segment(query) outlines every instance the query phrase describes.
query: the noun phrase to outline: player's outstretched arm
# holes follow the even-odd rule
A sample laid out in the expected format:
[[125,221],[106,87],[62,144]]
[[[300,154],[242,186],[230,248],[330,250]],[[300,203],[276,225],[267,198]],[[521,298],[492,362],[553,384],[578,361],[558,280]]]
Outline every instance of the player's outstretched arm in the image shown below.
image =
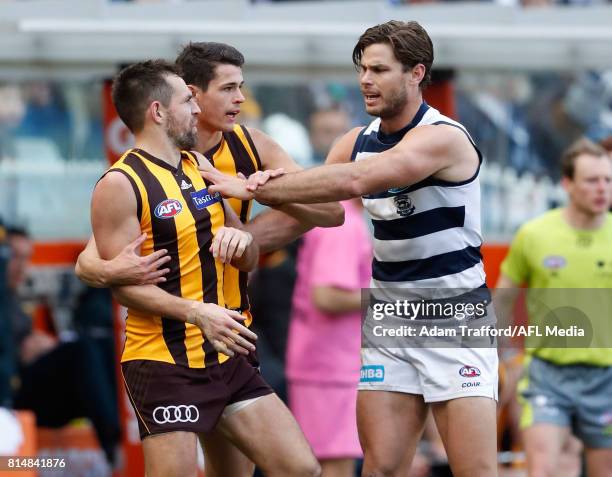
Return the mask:
[[[306,206],[298,204],[288,204],[280,207],[290,207],[293,215],[275,209],[264,212],[251,221],[244,225],[243,230],[249,232],[257,243],[261,252],[265,253],[276,250],[293,241],[319,223],[335,224],[335,218],[329,220],[327,209],[310,209]],[[233,197],[250,201],[253,197],[253,193],[246,188],[250,185],[260,186],[272,178],[285,174],[284,168],[280,168],[256,173],[255,177],[232,176],[224,174],[215,169],[205,157],[195,151],[191,152],[198,158],[200,173],[207,179],[217,184],[224,184],[222,195],[226,197]],[[319,221],[319,215],[326,216]],[[299,216],[301,220],[299,220],[293,216]],[[342,222],[344,217],[342,208]]]
[[[285,202],[278,210],[289,215],[310,228],[318,226],[323,227],[335,227],[344,224],[344,210],[341,205],[334,202],[326,203],[304,205]],[[248,129],[261,160],[263,169],[266,170],[274,170],[281,169],[287,172],[295,172],[303,170],[276,141],[266,134],[261,131],[254,128]]]
[[[203,303],[174,296],[153,285],[143,286],[122,286],[113,288],[113,294],[120,303],[127,307],[137,309],[155,316],[164,316],[193,324],[199,327],[217,350],[231,356],[235,353],[246,354],[255,348],[248,340],[256,340],[256,335],[239,323],[244,319],[240,314],[211,303]],[[137,216],[136,198],[127,178],[119,173],[111,171],[98,182],[93,194],[91,215],[93,232],[100,257],[105,260],[110,260],[117,256],[121,251],[141,234],[140,226]]]
[[[292,242],[311,229],[316,226],[315,222],[309,220],[305,217],[299,220],[287,214],[277,212],[284,209],[280,208],[267,211],[259,215],[245,225],[245,230],[252,232],[254,239],[259,243],[261,253],[267,253],[278,249]],[[355,128],[340,139],[345,143],[345,146],[332,149],[326,160],[326,164],[344,163],[349,162],[350,158],[344,151],[352,148],[361,128]],[[299,204],[290,204],[295,212]],[[260,185],[266,184],[267,180],[261,184]]]
[[[425,126],[413,129],[394,147],[384,152],[353,163],[341,163],[331,164],[299,172],[288,173],[282,176],[271,180],[254,191],[254,198],[262,203],[275,204],[288,202],[311,203],[346,199],[383,191],[391,188],[408,186],[451,167],[461,167],[466,164],[472,171],[476,169],[477,159],[475,150],[463,132],[453,126]],[[239,185],[211,174],[204,176],[216,184],[210,190],[225,193],[240,189]],[[349,159],[354,144],[347,138],[352,132],[338,142],[329,154]]]
[[89,286],[97,288],[126,285],[141,285],[162,283],[166,281],[165,275],[169,272],[169,268],[160,268],[170,260],[165,249],[160,250],[144,257],[140,255],[140,247],[146,239],[146,233],[143,233],[133,241],[124,247],[122,251],[113,260],[105,260],[101,259],[97,249],[94,237],[90,237],[86,247],[79,256],[75,268],[76,275]]

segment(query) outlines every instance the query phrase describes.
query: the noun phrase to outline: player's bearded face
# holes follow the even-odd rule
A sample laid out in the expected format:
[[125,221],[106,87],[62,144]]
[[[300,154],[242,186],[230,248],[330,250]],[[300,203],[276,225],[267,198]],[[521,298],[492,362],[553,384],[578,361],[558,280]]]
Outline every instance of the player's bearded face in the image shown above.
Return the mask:
[[184,150],[194,149],[197,143],[197,137],[196,120],[193,116],[185,121],[179,121],[174,114],[169,114],[168,121],[166,127],[166,132],[168,136],[179,149]]
[[360,80],[361,92],[364,97],[366,110],[368,114],[385,119],[390,119],[401,114],[409,101],[409,83],[410,73],[404,71],[403,65],[395,58],[392,48],[388,44],[380,43],[368,46],[364,49],[360,67]]
[[380,108],[380,109],[374,114],[382,119],[390,119],[402,113],[408,101],[408,93],[404,84],[399,84],[394,89],[382,94],[383,99],[383,103]]

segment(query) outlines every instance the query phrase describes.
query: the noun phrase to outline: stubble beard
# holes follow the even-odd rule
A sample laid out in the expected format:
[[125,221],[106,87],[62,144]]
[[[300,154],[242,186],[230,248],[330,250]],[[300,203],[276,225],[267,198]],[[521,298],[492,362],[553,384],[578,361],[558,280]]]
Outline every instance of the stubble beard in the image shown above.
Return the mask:
[[398,88],[398,90],[394,91],[387,102],[381,108],[378,112],[374,114],[384,120],[387,119],[391,119],[401,114],[406,107],[408,100],[408,96],[407,92],[405,88]]
[[175,122],[174,118],[170,118],[167,128],[166,132],[168,136],[177,148],[181,150],[190,150],[194,149],[197,144],[197,130],[192,127],[187,131],[180,131]]

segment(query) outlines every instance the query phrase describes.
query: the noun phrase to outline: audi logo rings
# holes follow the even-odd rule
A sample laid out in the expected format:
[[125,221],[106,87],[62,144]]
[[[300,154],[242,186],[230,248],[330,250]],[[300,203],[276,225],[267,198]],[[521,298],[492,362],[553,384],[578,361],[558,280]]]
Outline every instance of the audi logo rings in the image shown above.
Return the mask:
[[179,405],[177,406],[157,406],[153,412],[153,419],[157,424],[186,423],[190,422],[193,423],[198,421],[199,417],[199,411],[195,405]]

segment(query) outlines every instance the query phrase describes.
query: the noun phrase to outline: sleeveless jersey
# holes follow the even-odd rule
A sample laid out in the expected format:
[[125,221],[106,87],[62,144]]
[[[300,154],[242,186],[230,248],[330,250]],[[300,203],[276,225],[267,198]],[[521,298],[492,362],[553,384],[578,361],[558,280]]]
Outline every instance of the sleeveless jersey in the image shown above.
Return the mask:
[[[214,303],[224,307],[223,282],[224,265],[215,260],[209,250],[213,236],[226,222],[221,197],[208,195],[207,186],[198,171],[196,158],[184,151],[177,169],[140,149],[131,149],[108,170],[123,173],[129,180],[136,196],[138,217],[142,231],[147,233],[147,238],[140,249],[143,257],[161,249],[167,249],[171,260],[166,266],[170,269],[166,281],[157,285],[170,294],[192,300]],[[139,359],[160,361],[195,368],[201,368],[225,361],[228,357],[217,353],[197,326],[161,316],[152,316],[134,309],[129,309],[126,324],[126,340],[121,362]]]
[[[459,289],[463,292],[486,286],[481,251],[479,168],[472,177],[462,182],[451,182],[429,177],[417,183],[362,197],[363,203],[372,221],[374,234],[374,250],[372,288],[379,289],[377,295],[384,299],[395,300],[405,297],[394,295],[393,289],[429,288],[437,290],[436,296],[441,297],[458,295],[450,289]],[[477,151],[480,163],[483,158],[463,126],[423,103],[411,123],[399,131],[386,135],[380,129],[380,119],[375,120],[360,132],[350,159],[357,161],[395,146],[409,130],[419,126],[444,124],[456,127],[463,131]]]
[[[261,162],[254,144],[250,135],[245,127],[241,125],[235,125],[233,131],[223,133],[221,142],[204,154],[217,169],[223,173],[234,176],[240,171],[246,177],[261,169]],[[224,267],[224,294],[226,306],[239,311],[246,315],[245,325],[250,326],[252,319],[249,309],[249,304],[247,292],[247,284],[248,272],[242,272],[229,264]],[[227,200],[241,220],[244,224],[249,220],[252,202],[232,198]]]

